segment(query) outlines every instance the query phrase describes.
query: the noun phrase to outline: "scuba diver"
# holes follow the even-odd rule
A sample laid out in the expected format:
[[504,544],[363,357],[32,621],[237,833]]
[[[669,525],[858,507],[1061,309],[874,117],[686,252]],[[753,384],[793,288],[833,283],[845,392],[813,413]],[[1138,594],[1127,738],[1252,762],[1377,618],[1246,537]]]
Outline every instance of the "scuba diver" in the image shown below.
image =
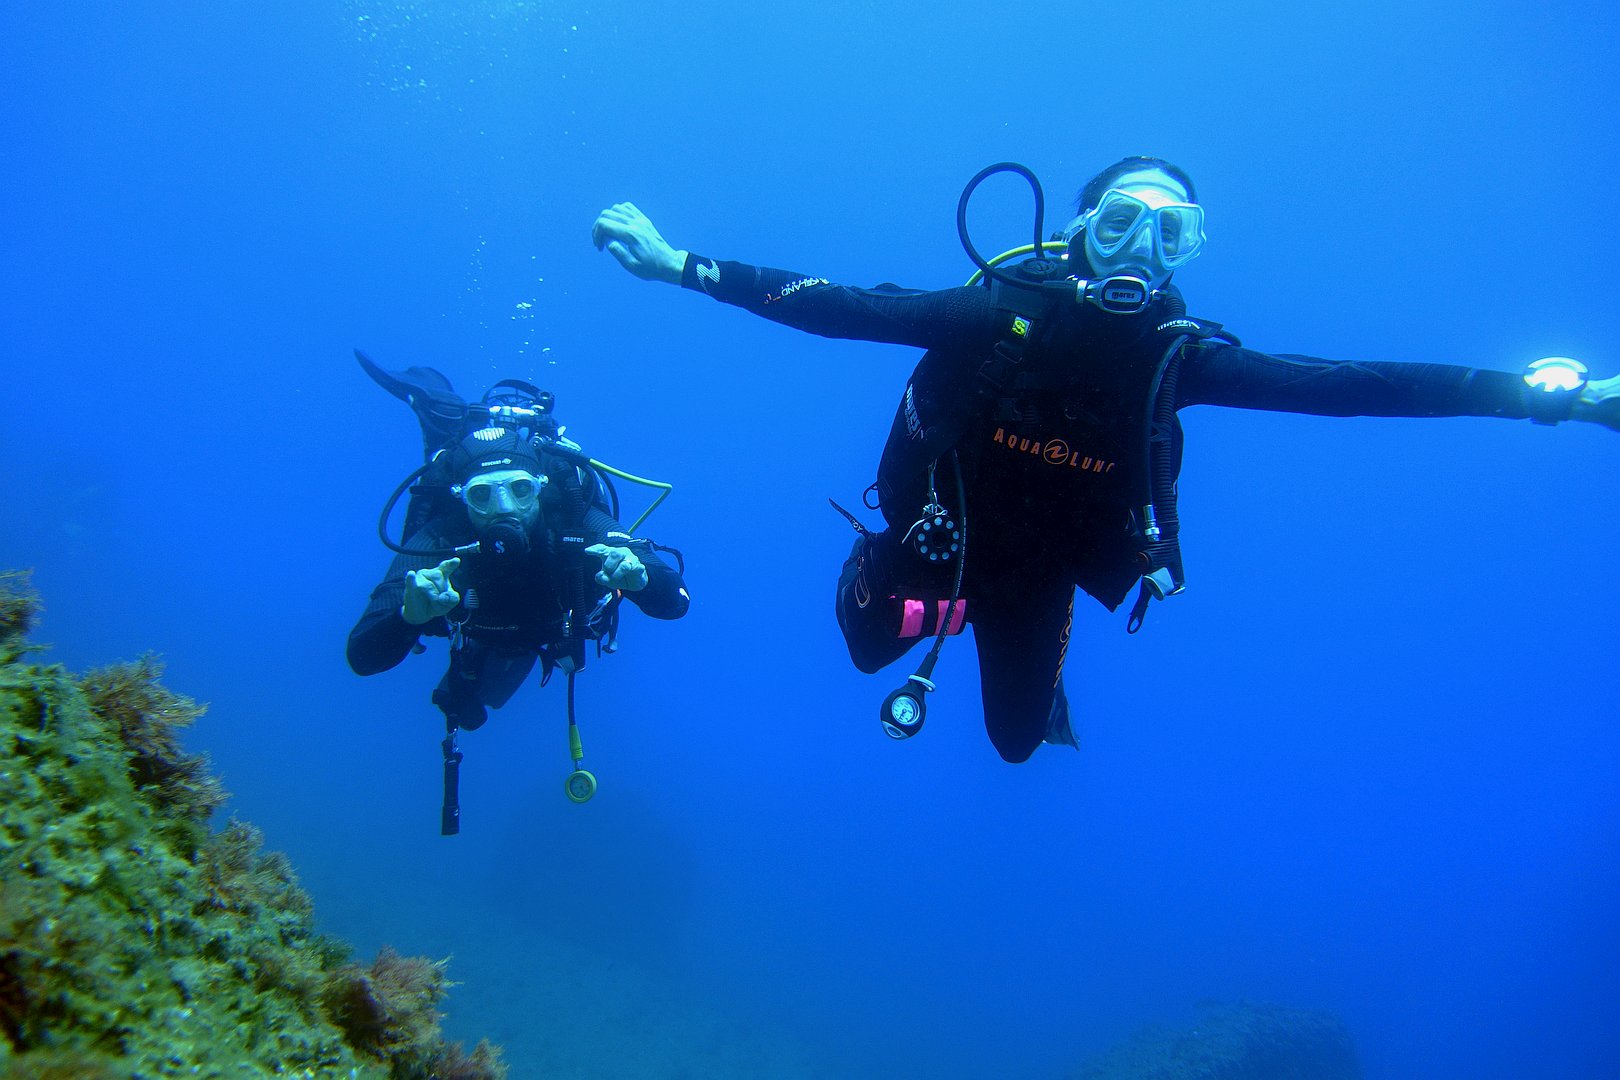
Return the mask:
[[[670,487],[621,472],[588,457],[555,421],[551,394],[514,380],[502,381],[476,406],[464,402],[441,374],[427,367],[388,372],[357,351],[366,373],[414,408],[422,427],[426,462],[395,489],[379,520],[379,533],[396,556],[347,640],[349,667],[362,677],[393,668],[412,652],[422,652],[422,635],[449,638],[450,666],[431,698],[446,716],[444,808],[441,825],[446,836],[459,830],[457,731],[479,729],[491,708],[504,706],[538,662],[543,686],[558,669],[567,675],[570,746],[575,765],[565,789],[570,799],[583,803],[595,792],[595,777],[578,766],[583,754],[574,715],[573,677],[585,666],[587,642],[594,642],[598,654],[615,650],[619,602],[626,597],[653,618],[672,620],[686,615],[690,600],[681,573],[658,557],[657,551],[679,552],[634,535],[652,507],[628,530],[617,521],[617,500],[610,474],[664,489],[653,509]],[[403,545],[389,538],[388,521],[404,490],[417,480],[406,512]]]
[[[1205,215],[1188,174],[1162,158],[1128,157],[1099,172],[1080,191],[1073,221],[1043,241],[1044,194],[1031,171],[1012,162],[989,166],[967,184],[957,208],[958,232],[978,271],[965,286],[939,291],[847,287],[817,276],[724,261],[673,248],[633,203],[611,205],[594,222],[591,239],[637,278],[679,285],[785,325],[827,337],[909,345],[926,350],[905,385],[866,505],[881,512],[887,527],[872,531],[835,503],[859,534],[838,581],[834,609],[852,659],[861,672],[876,673],[931,636],[934,645],[915,673],[885,700],[879,716],[888,735],[905,739],[921,729],[933,665],[946,638],[973,624],[987,734],[1005,761],[1022,763],[1044,742],[1077,746],[1063,684],[1076,586],[1114,612],[1140,582],[1126,630],[1139,630],[1151,602],[1184,589],[1176,499],[1183,440],[1176,410],[1198,404],[1334,416],[1495,416],[1549,424],[1578,419],[1620,430],[1620,377],[1594,382],[1573,358],[1545,357],[1519,373],[1429,364],[1335,361],[1249,350],[1219,324],[1191,317],[1170,278],[1203,250]],[[969,199],[984,178],[1014,171],[1030,182],[1036,205],[1033,243],[987,260],[974,248],[965,226]]]

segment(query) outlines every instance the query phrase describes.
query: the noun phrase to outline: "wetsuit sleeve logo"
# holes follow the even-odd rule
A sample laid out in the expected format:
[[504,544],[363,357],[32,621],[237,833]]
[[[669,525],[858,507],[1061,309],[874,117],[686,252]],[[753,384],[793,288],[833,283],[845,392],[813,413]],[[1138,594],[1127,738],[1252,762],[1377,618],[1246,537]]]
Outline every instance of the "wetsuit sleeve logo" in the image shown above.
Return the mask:
[[914,399],[914,385],[908,382],[903,399],[903,411],[909,438],[921,438],[923,429]]
[[696,276],[706,292],[712,292],[712,286],[718,286],[720,280],[720,271],[717,262],[711,262],[708,266],[700,262],[695,267]]

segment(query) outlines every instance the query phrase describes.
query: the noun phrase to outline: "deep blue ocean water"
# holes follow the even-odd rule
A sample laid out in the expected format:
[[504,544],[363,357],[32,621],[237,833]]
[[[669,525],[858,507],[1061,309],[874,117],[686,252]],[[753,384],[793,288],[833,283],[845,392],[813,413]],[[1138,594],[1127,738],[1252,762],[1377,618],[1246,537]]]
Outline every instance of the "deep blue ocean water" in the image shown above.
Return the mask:
[[[1618,435],[1599,428],[1480,420],[1340,420],[1194,408],[1181,490],[1190,589],[1129,639],[1118,617],[1082,599],[1066,674],[1083,744],[1006,766],[984,738],[972,648],[947,647],[922,737],[896,745],[879,731],[876,705],[911,667],[863,677],[849,665],[831,613],[832,584],[851,537],[825,498],[853,505],[870,479],[914,350],[813,339],[625,274],[587,238],[602,206],[634,199],[677,246],[860,284],[955,285],[969,273],[952,221],[962,183],[991,161],[1022,160],[1046,182],[1054,228],[1086,176],[1126,153],[1160,154],[1190,169],[1210,214],[1207,253],[1178,277],[1191,306],[1266,351],[1517,368],[1542,354],[1572,355],[1614,375],[1620,16],[1598,2],[1282,4],[651,4],[301,2],[269,4],[12,4],[0,19],[3,233],[0,566],[34,568],[53,657],[76,668],[161,651],[172,687],[212,703],[189,744],[212,755],[240,813],[297,863],[326,928],[370,955],[380,944],[451,959],[450,1032],[504,1042],[517,1077],[1060,1077],[1144,1023],[1189,1023],[1200,1000],[1256,1000],[1336,1011],[1352,1029],[1370,1079],[1612,1077],[1620,1054],[1620,734],[1614,702]],[[587,762],[602,784],[593,803],[570,805],[561,686],[531,687],[463,743],[463,835],[437,835],[440,717],[428,702],[445,647],[365,681],[347,671],[342,641],[388,561],[374,526],[384,496],[420,458],[414,420],[354,365],[356,345],[390,366],[435,365],[471,395],[504,376],[549,386],[572,435],[609,463],[677,485],[645,530],[687,553],[692,614],[671,625],[626,612],[621,653],[590,665],[578,688]],[[975,238],[993,252],[1029,236],[1028,190],[999,177],[974,202]]]

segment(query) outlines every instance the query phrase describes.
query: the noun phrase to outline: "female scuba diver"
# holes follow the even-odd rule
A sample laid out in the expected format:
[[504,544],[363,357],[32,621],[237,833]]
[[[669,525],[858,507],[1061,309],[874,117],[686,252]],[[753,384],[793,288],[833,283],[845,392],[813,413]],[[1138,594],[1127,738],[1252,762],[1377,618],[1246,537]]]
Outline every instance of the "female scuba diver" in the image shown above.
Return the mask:
[[[1189,175],[1163,159],[1131,156],[1102,170],[1081,189],[1075,218],[1051,241],[1042,241],[1043,195],[1029,170],[1009,163],[984,169],[968,186],[957,209],[962,240],[984,281],[941,291],[854,288],[804,274],[709,258],[672,247],[633,203],[611,205],[594,221],[592,240],[638,278],[676,284],[788,326],[829,337],[908,345],[926,350],[904,388],[873,486],[887,528],[870,533],[845,512],[860,535],[838,581],[836,615],[857,668],[875,673],[930,636],[934,647],[916,673],[886,700],[880,718],[891,737],[906,738],[920,729],[934,660],[945,637],[971,622],[980,665],[985,723],[992,742],[1005,761],[1024,762],[1043,741],[1076,746],[1062,679],[1076,586],[1115,611],[1140,581],[1127,629],[1139,629],[1151,599],[1172,596],[1184,587],[1174,492],[1183,443],[1177,410],[1199,404],[1334,416],[1491,416],[1545,423],[1580,419],[1620,430],[1620,377],[1588,382],[1584,365],[1567,358],[1538,359],[1524,374],[1434,364],[1341,362],[1252,351],[1215,323],[1189,317],[1171,276],[1203,250],[1204,216]],[[966,204],[979,181],[1000,170],[1023,174],[1036,192],[1034,243],[991,260],[981,258],[965,233]],[[1025,251],[1034,256],[1009,270],[1003,260]]]

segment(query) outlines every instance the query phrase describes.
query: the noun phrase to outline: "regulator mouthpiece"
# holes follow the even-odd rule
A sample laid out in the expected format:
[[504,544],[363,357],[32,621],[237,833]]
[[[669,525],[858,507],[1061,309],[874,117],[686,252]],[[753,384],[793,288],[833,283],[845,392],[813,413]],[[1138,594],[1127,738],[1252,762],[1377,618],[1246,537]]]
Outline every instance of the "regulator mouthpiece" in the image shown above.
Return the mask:
[[1112,314],[1137,314],[1146,309],[1157,295],[1148,282],[1141,278],[1128,275],[1119,275],[1097,280],[1077,280],[1074,284],[1076,302],[1086,302]]

